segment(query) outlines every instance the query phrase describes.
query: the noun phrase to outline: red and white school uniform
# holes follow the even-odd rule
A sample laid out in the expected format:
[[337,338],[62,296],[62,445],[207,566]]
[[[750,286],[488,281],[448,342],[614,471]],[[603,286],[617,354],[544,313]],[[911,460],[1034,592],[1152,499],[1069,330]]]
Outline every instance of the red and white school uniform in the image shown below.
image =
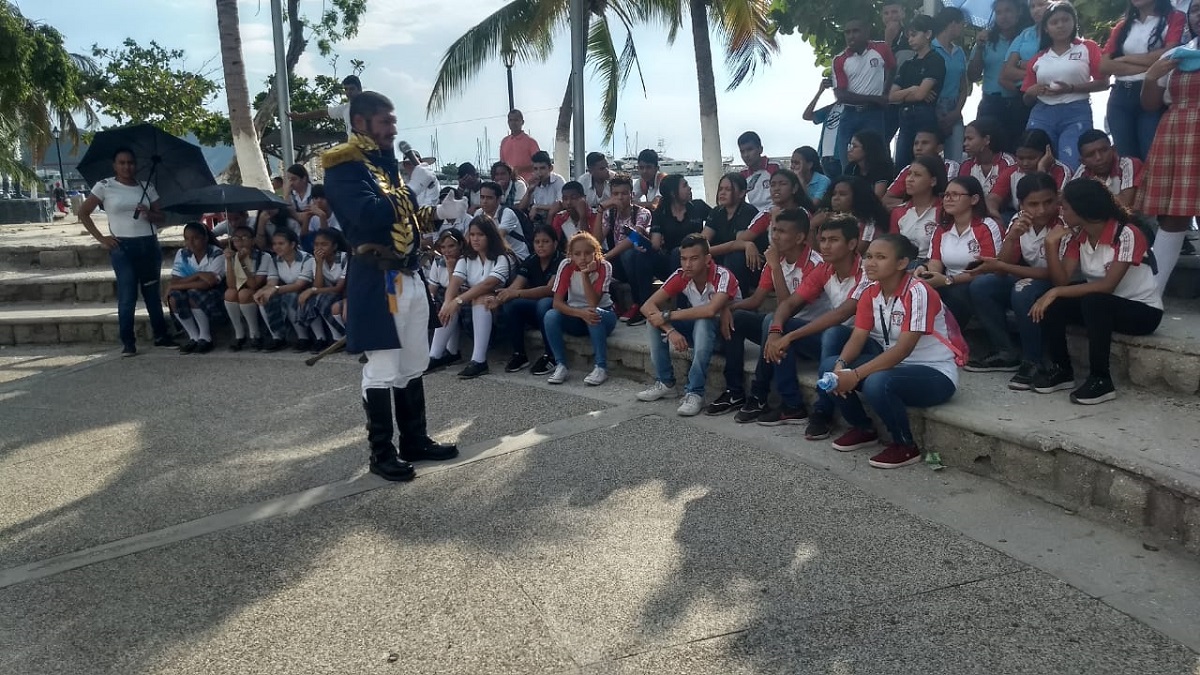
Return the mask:
[[747,187],[746,201],[760,211],[768,211],[772,206],[772,201],[770,195],[770,181],[775,172],[779,170],[779,165],[763,157],[760,166],[754,169],[746,168],[741,171],[741,175],[746,179]]
[[1138,187],[1140,183],[1140,176],[1142,164],[1140,160],[1136,158],[1119,156],[1114,153],[1114,159],[1106,177],[1099,176],[1091,172],[1083,164],[1074,172],[1073,178],[1090,178],[1104,182],[1112,194],[1118,195],[1124,190]]
[[[1025,265],[1035,268],[1047,268],[1047,263],[1045,253],[1045,239],[1050,230],[1056,227],[1067,227],[1062,219],[1058,218],[1039,232],[1031,228],[1022,234],[1019,240],[1019,253]],[[1064,256],[1071,238],[1065,237],[1060,244],[1060,257]],[[1013,218],[1014,222],[1017,216]]]
[[887,80],[887,73],[894,70],[896,66],[894,54],[886,43],[881,41],[870,41],[860,55],[847,48],[833,59],[832,76],[834,88],[844,90],[856,94],[871,96],[879,96],[884,94]]
[[894,208],[891,213],[891,232],[898,232],[910,240],[918,249],[918,258],[927,259],[930,255],[930,245],[935,232],[938,228],[938,220],[941,204],[940,200],[936,200],[924,210],[918,209],[909,202]]
[[[790,263],[785,260],[780,260],[780,266],[787,285],[787,295],[795,293],[809,276],[824,263],[821,255],[811,248],[805,247],[795,263]],[[794,318],[809,320],[830,309],[828,305],[808,303]],[[775,292],[773,273],[773,268],[769,265],[764,265],[757,288],[768,291]]]
[[[1001,197],[1001,204],[1015,208],[1019,207],[1019,201],[1017,195],[1017,188],[1019,181],[1027,175],[1017,164],[1003,170],[989,193]],[[1048,173],[1053,177],[1058,191],[1061,191],[1072,174],[1071,169],[1060,161],[1055,160]]]
[[[849,298],[859,296],[870,282],[865,276],[860,255],[855,255],[852,265],[852,272],[847,278],[840,278],[832,264],[824,262],[806,276],[796,293],[805,301],[807,307],[820,303],[832,308],[840,307]],[[854,323],[854,317],[845,320],[844,325],[851,327]]]
[[894,298],[885,298],[877,281],[870,283],[859,294],[854,328],[869,331],[871,339],[887,350],[896,346],[903,331],[921,333],[914,350],[900,363],[910,365],[923,365],[943,373],[957,388],[958,376],[954,355],[938,336],[949,340],[945,309],[938,293],[921,280],[907,276]]
[[701,290],[683,271],[682,268],[676,270],[663,285],[661,290],[670,297],[675,297],[682,293],[689,300],[691,307],[699,307],[709,304],[715,295],[719,293],[727,295],[731,301],[741,299],[741,294],[736,277],[726,267],[710,262],[705,285]]
[[966,160],[962,163],[958,176],[974,176],[981,184],[985,194],[991,193],[1002,172],[1016,165],[1016,159],[1007,152],[994,153],[993,162],[989,170],[985,173],[982,166],[973,157]]
[[[1048,48],[1035,55],[1026,66],[1026,72],[1021,91],[1027,91],[1031,87],[1039,83],[1049,85],[1056,82],[1073,85],[1077,88],[1104,77],[1100,70],[1102,54],[1097,43],[1089,39],[1076,38],[1068,49],[1062,54],[1055,53],[1052,48]],[[1047,92],[1038,97],[1039,101],[1047,105],[1055,105],[1090,100],[1087,92],[1075,91],[1071,92],[1053,93]]]
[[1130,267],[1114,291],[1114,295],[1159,309],[1163,309],[1162,299],[1154,274],[1148,265],[1142,263],[1149,248],[1148,243],[1139,228],[1133,225],[1122,226],[1115,221],[1109,221],[1100,235],[1095,246],[1089,242],[1086,231],[1082,230],[1069,242],[1064,257],[1078,260],[1082,274],[1088,282],[1104,279],[1113,261],[1129,263]]
[[960,234],[954,224],[948,227],[939,227],[935,230],[930,247],[930,259],[940,261],[945,266],[946,276],[954,276],[962,273],[969,264],[982,257],[995,257],[1000,249],[1002,236],[998,225],[990,217],[971,221],[971,225]]
[[[886,194],[895,198],[902,198],[907,197],[905,181],[910,170],[911,164],[904,167],[890,185],[887,190]],[[947,175],[947,180],[951,180],[959,175],[961,168],[960,163],[954,160],[944,159],[944,163]]]
[[[1161,48],[1170,48],[1178,45],[1182,42],[1187,25],[1187,19],[1185,11],[1171,11],[1167,17],[1162,36],[1162,43],[1155,45],[1151,43],[1161,18],[1150,14],[1141,19],[1135,17],[1123,44],[1119,38],[1126,23],[1125,19],[1118,21],[1111,31],[1102,53],[1113,57],[1117,50],[1118,45],[1122,45],[1122,55],[1143,55]],[[1124,75],[1116,76],[1116,81],[1143,81],[1147,74],[1143,72],[1133,75]]]
[[[584,286],[584,275],[569,258],[560,263],[551,288],[555,296],[563,297],[568,306],[577,309],[589,309],[593,306],[588,302]],[[613,275],[611,264],[606,260],[601,260],[594,271],[587,275],[587,282],[592,285],[598,297],[596,308],[611,309],[613,304],[610,293],[610,287]]]

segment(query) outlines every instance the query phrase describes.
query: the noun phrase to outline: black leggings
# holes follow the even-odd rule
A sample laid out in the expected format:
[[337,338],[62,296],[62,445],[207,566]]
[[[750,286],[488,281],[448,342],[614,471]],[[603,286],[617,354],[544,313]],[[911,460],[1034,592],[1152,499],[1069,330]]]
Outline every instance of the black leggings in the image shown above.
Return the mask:
[[1128,335],[1147,335],[1153,333],[1161,322],[1163,311],[1145,304],[1110,294],[1095,293],[1080,297],[1056,299],[1047,309],[1041,323],[1044,351],[1050,363],[1071,371],[1071,363],[1066,340],[1066,327],[1070,323],[1084,326],[1088,337],[1090,376],[1110,377],[1110,352],[1113,331]]

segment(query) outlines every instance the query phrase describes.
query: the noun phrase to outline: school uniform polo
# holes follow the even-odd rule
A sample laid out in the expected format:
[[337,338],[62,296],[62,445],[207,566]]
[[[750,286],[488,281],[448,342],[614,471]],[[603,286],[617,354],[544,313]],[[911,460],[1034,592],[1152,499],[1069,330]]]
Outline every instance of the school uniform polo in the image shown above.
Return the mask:
[[[856,293],[860,294],[870,282],[866,279],[861,258],[856,255],[852,264],[853,273],[844,279],[838,276],[832,264],[823,262],[807,275],[796,292],[805,302],[806,306],[821,303],[830,308],[838,308]],[[845,321],[843,325],[852,326],[855,318],[851,317]]]
[[[1160,43],[1150,44],[1160,21],[1159,16],[1149,15],[1144,18],[1134,18],[1124,42],[1120,42],[1120,34],[1126,22],[1125,19],[1120,20],[1113,28],[1102,52],[1110,57],[1116,54],[1118,44],[1122,44],[1122,55],[1143,55],[1158,49],[1177,46],[1182,42],[1187,23],[1187,17],[1183,12],[1173,11],[1167,17]],[[1133,75],[1118,75],[1115,79],[1119,81],[1143,81],[1147,74],[1143,72]]]
[[1104,182],[1112,194],[1119,195],[1123,190],[1139,187],[1142,162],[1136,158],[1119,156],[1115,154],[1107,176],[1102,177],[1093,173],[1081,164],[1074,174],[1072,178],[1090,178]]
[[1030,60],[1040,51],[1040,38],[1037,25],[1033,25],[1026,28],[1014,38],[1009,47],[1008,54],[1010,55],[1015,53],[1018,55],[1020,63],[1027,65]]
[[601,203],[607,200],[611,197],[611,179],[604,181],[603,186],[597,191],[593,176],[589,173],[585,173],[578,177],[577,181],[583,186],[584,196],[589,206],[594,209],[599,207]]
[[746,201],[760,211],[769,210],[773,205],[770,194],[770,179],[780,168],[778,164],[771,162],[763,157],[760,166],[754,169],[746,168],[741,171],[741,175],[746,179],[747,185]]
[[[587,309],[593,307],[588,301],[583,284],[585,283],[584,276],[571,259],[564,259],[559,265],[555,274],[552,289],[555,296],[562,296],[565,292],[565,300],[569,307],[577,309]],[[602,260],[597,263],[596,270],[587,275],[587,282],[591,284],[598,297],[598,301],[595,307],[603,309],[611,309],[613,303],[610,292],[610,288],[613,275],[611,263],[606,260]]]
[[[797,292],[806,278],[824,263],[820,254],[811,248],[805,247],[795,262],[791,263],[785,260],[780,260],[780,267],[787,286],[787,291],[789,295]],[[807,302],[805,306],[793,317],[810,321],[829,309],[829,305],[821,297]],[[769,264],[764,264],[757,288],[771,292],[775,292],[773,270]]]
[[[1021,179],[1027,175],[1017,164],[1002,170],[989,193],[1001,198],[1003,204],[1016,207],[1020,205],[1017,195],[1017,187]],[[1049,172],[1055,182],[1057,189],[1061,192],[1072,172],[1069,167],[1056,159]]]
[[726,267],[710,262],[704,288],[697,288],[695,283],[683,272],[682,268],[676,270],[667,280],[662,287],[662,291],[672,298],[681,293],[688,299],[692,307],[699,307],[709,304],[717,293],[726,294],[731,300],[741,299],[741,294],[736,277]]
[[443,290],[447,289],[453,271],[448,268],[445,259],[439,256],[432,264],[427,274],[427,282]]
[[576,234],[580,232],[586,231],[590,232],[590,226],[586,223],[581,224],[576,222],[571,213],[564,210],[555,215],[552,219],[551,226],[559,233],[561,242],[567,242]]
[[896,347],[903,332],[921,333],[915,348],[901,363],[909,365],[923,365],[941,372],[957,387],[958,372],[953,353],[936,335],[948,340],[949,336],[944,307],[939,294],[922,281],[907,276],[893,299],[885,298],[877,281],[870,283],[859,294],[854,326],[858,329],[869,331],[870,338],[886,350]]
[[[1047,268],[1047,263],[1045,253],[1045,240],[1047,235],[1052,228],[1060,225],[1066,227],[1061,219],[1056,219],[1056,221],[1038,231],[1032,227],[1019,237],[1019,247],[1022,260],[1027,266],[1035,268]],[[1070,238],[1064,238],[1061,243],[1060,250],[1060,255],[1065,254]]]
[[274,256],[274,262],[271,277],[277,279],[279,285],[288,285],[300,280],[311,283],[314,279],[315,267],[315,260],[313,256],[297,248],[295,252],[293,261],[289,263],[280,256]]
[[478,285],[488,278],[494,278],[499,280],[501,286],[508,282],[511,272],[511,264],[508,256],[502,255],[495,260],[488,259],[482,256],[478,256],[472,259],[464,257],[458,260],[453,275],[465,283],[464,290]]
[[[1036,84],[1049,84],[1058,82],[1080,86],[1103,77],[1100,71],[1102,56],[1099,46],[1092,40],[1076,38],[1064,53],[1058,54],[1049,48],[1039,52],[1028,64],[1021,91],[1027,91]],[[1090,100],[1087,92],[1075,91],[1059,93],[1046,93],[1039,96],[1037,100],[1048,105],[1056,105]]]
[[539,288],[552,283],[564,257],[562,253],[556,251],[551,258],[547,267],[543,268],[540,258],[536,255],[531,255],[527,258],[517,267],[516,276],[525,278],[525,288]]
[[895,68],[895,58],[890,48],[883,41],[870,41],[861,54],[848,49],[835,57],[832,66],[834,88],[865,96],[880,96],[884,94],[887,72]]
[[939,93],[939,99],[937,103],[939,111],[948,111],[956,108],[963,81],[967,68],[967,62],[965,51],[956,44],[951,43],[948,48],[944,46],[935,38],[932,42],[932,49],[944,59],[945,70]]
[[[896,198],[902,198],[907,195],[905,182],[911,168],[911,164],[904,167],[888,187],[886,194]],[[945,167],[948,181],[958,176],[960,171],[960,163],[953,160],[944,159],[943,163]]]
[[561,201],[562,193],[562,189],[566,182],[564,178],[560,175],[552,172],[547,179],[545,184],[537,183],[531,184],[532,195],[530,199],[533,206],[548,206],[556,202]]
[[930,245],[935,232],[938,228],[938,217],[941,204],[939,200],[935,200],[930,206],[923,210],[919,210],[910,203],[904,204],[893,209],[891,215],[891,231],[900,233],[910,240],[918,249],[918,257],[925,259],[930,257]]
[[991,169],[985,174],[981,165],[974,159],[967,159],[961,165],[958,175],[975,177],[981,183],[985,194],[990,193],[994,187],[1001,173],[1008,168],[1017,165],[1014,157],[1008,153],[1003,152],[994,154]]
[[1159,309],[1164,309],[1153,271],[1143,261],[1149,249],[1148,243],[1140,230],[1134,225],[1121,226],[1115,221],[1109,221],[1093,246],[1089,241],[1086,231],[1082,230],[1071,240],[1066,250],[1065,257],[1079,260],[1080,268],[1087,281],[1099,281],[1105,277],[1113,262],[1129,263],[1130,267],[1114,291],[1114,295]]
[[347,253],[340,251],[336,251],[331,258],[321,263],[323,279],[326,288],[336,285],[340,279],[344,276],[348,262],[349,257]]
[[998,225],[989,217],[980,220],[976,220],[962,233],[958,232],[956,226],[940,227],[935,230],[930,247],[930,259],[940,261],[945,267],[947,276],[954,276],[962,273],[969,264],[982,257],[995,257],[1000,249],[1001,235]]

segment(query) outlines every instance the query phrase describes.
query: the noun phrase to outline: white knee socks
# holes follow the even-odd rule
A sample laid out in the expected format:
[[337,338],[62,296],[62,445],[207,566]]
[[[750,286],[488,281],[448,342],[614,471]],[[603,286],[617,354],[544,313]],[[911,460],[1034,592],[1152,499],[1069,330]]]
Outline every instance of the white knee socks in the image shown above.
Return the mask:
[[198,328],[198,339],[210,342],[212,341],[210,323],[209,319],[203,309],[192,308],[193,318]]
[[246,334],[239,305],[235,302],[225,301],[224,306],[235,331],[235,335],[236,339],[240,340],[245,338]]
[[322,319],[316,318],[311,321],[310,324],[313,334],[316,339],[323,340],[325,339],[324,323]]
[[1158,267],[1158,272],[1156,280],[1160,293],[1164,290],[1171,274],[1179,259],[1182,247],[1186,237],[1186,232],[1168,232],[1160,229],[1157,234],[1152,248]]
[[430,356],[434,358],[444,356],[448,353],[459,354],[459,324],[456,317],[448,326],[440,327],[435,329],[430,350]]
[[487,353],[493,320],[492,313],[485,307],[481,305],[472,305],[473,336],[474,341],[471,361],[479,363],[485,363],[487,359]]
[[[258,306],[255,304],[240,304],[237,306],[245,320],[251,338],[256,339],[260,338],[259,323],[258,319],[259,315]],[[235,319],[235,324],[238,323]]]
[[191,340],[194,341],[201,339],[199,336],[199,328],[194,318],[196,312],[193,312],[193,317],[184,318],[182,317],[177,317],[180,323],[183,327]]

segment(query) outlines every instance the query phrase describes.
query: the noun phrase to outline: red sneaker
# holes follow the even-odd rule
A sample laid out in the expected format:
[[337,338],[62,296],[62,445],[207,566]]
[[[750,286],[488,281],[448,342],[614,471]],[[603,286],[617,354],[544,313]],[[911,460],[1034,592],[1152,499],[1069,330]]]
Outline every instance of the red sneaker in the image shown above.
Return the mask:
[[891,443],[883,451],[869,459],[869,464],[873,467],[887,469],[903,467],[920,461],[922,453],[916,445],[903,445],[896,443]]
[[873,430],[864,430],[852,428],[839,437],[832,443],[832,447],[837,450],[843,452],[847,452],[870,446],[876,445],[878,441],[877,433]]
[[625,312],[619,316],[619,320],[623,322],[627,322],[635,316],[640,316],[640,305],[634,304]]

